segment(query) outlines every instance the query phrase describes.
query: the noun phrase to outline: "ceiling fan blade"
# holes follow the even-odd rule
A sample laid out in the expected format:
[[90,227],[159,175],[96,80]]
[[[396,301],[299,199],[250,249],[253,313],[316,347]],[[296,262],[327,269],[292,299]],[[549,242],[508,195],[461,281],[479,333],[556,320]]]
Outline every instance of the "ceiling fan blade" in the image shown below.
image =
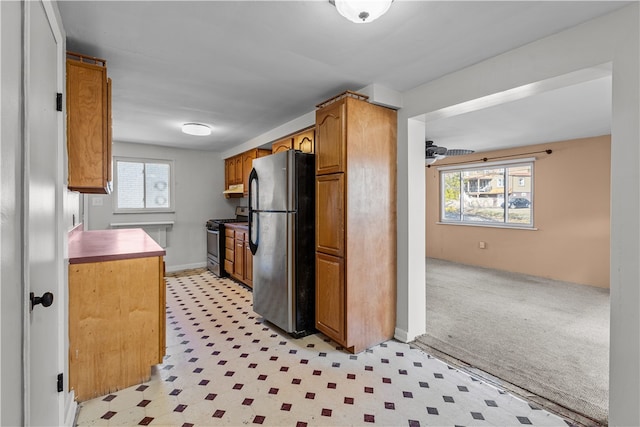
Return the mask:
[[466,149],[448,149],[450,150],[446,150],[446,155],[449,156],[457,156],[462,155],[471,154],[475,152],[474,150]]

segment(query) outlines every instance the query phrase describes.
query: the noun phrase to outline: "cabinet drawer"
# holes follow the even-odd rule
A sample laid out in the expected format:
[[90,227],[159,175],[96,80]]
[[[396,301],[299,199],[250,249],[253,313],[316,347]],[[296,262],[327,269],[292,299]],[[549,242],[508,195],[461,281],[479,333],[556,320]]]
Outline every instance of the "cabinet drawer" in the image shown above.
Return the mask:
[[225,260],[229,260],[229,261],[233,262],[234,258],[234,252],[233,248],[225,248]]
[[229,237],[233,239],[234,237],[234,230],[230,228],[225,228],[225,237]]
[[225,248],[233,248],[234,246],[234,238],[232,237],[226,237],[225,240]]
[[226,259],[225,258],[224,265],[225,271],[228,273],[232,273],[234,268],[234,266],[233,262]]

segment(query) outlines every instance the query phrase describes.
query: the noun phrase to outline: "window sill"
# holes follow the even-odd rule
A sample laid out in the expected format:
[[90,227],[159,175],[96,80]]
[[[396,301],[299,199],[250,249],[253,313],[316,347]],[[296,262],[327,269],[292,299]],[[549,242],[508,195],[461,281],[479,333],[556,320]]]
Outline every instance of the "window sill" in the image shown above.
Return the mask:
[[475,223],[463,223],[443,222],[439,221],[435,223],[438,225],[465,226],[473,227],[492,228],[496,228],[517,230],[530,231],[536,231],[539,230],[535,227],[531,227],[507,225],[489,224]]

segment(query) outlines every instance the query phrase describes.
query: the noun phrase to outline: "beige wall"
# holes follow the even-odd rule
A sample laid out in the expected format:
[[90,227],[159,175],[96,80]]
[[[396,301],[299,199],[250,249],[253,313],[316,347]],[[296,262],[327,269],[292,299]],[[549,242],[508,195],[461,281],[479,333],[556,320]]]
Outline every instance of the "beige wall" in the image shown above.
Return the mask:
[[[610,194],[611,156],[610,135],[552,143],[440,160],[426,171],[426,256],[472,265],[510,271],[576,283],[608,288],[610,263]],[[439,198],[438,167],[458,161],[531,152],[552,148],[553,154],[536,154],[537,159],[534,166],[534,226],[537,230],[526,230],[439,224]],[[486,249],[479,249],[479,241],[486,242]]]

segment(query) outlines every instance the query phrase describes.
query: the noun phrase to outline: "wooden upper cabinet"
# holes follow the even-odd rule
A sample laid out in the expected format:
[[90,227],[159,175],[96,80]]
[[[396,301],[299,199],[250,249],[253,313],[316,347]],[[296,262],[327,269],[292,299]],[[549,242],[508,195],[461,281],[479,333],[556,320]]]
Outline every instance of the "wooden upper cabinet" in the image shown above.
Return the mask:
[[257,158],[263,157],[271,154],[271,151],[267,149],[253,149],[246,152],[241,155],[243,160],[243,191],[245,196],[249,195],[248,194],[249,186],[249,176],[251,171],[253,167],[253,161]]
[[346,150],[345,135],[345,123],[346,105],[345,100],[341,100],[316,111],[316,117],[315,142],[316,164],[316,174],[319,175],[340,172],[344,172],[345,168],[345,154]]
[[244,188],[243,186],[244,195],[248,195],[248,186],[249,180],[248,178],[253,166],[252,166],[254,158],[257,158],[257,154],[256,150],[251,150],[242,154],[243,162],[243,180]]
[[313,154],[314,152],[315,133],[315,129],[313,128],[295,135],[293,139],[293,149],[299,150],[303,152]]
[[262,149],[256,148],[226,159],[225,160],[225,191],[232,185],[243,184],[243,193],[237,193],[227,194],[227,197],[240,197],[248,195],[248,178],[252,168],[252,164],[254,159],[272,154],[270,149]]
[[68,189],[85,193],[108,194],[111,189],[111,169],[112,165],[111,152],[111,82],[107,75],[106,61],[101,59],[68,52],[66,64],[67,72],[67,141],[68,163]]
[[293,145],[293,139],[292,137],[288,137],[280,140],[273,143],[272,146],[271,150],[273,154],[285,151],[292,149]]
[[234,178],[234,184],[242,184],[243,182],[243,158],[242,154],[241,154],[234,157],[235,166],[234,173],[235,171]]
[[233,182],[235,178],[235,159],[231,158],[227,158],[226,160],[225,158],[225,190],[228,189],[229,185],[233,184],[235,182]]

